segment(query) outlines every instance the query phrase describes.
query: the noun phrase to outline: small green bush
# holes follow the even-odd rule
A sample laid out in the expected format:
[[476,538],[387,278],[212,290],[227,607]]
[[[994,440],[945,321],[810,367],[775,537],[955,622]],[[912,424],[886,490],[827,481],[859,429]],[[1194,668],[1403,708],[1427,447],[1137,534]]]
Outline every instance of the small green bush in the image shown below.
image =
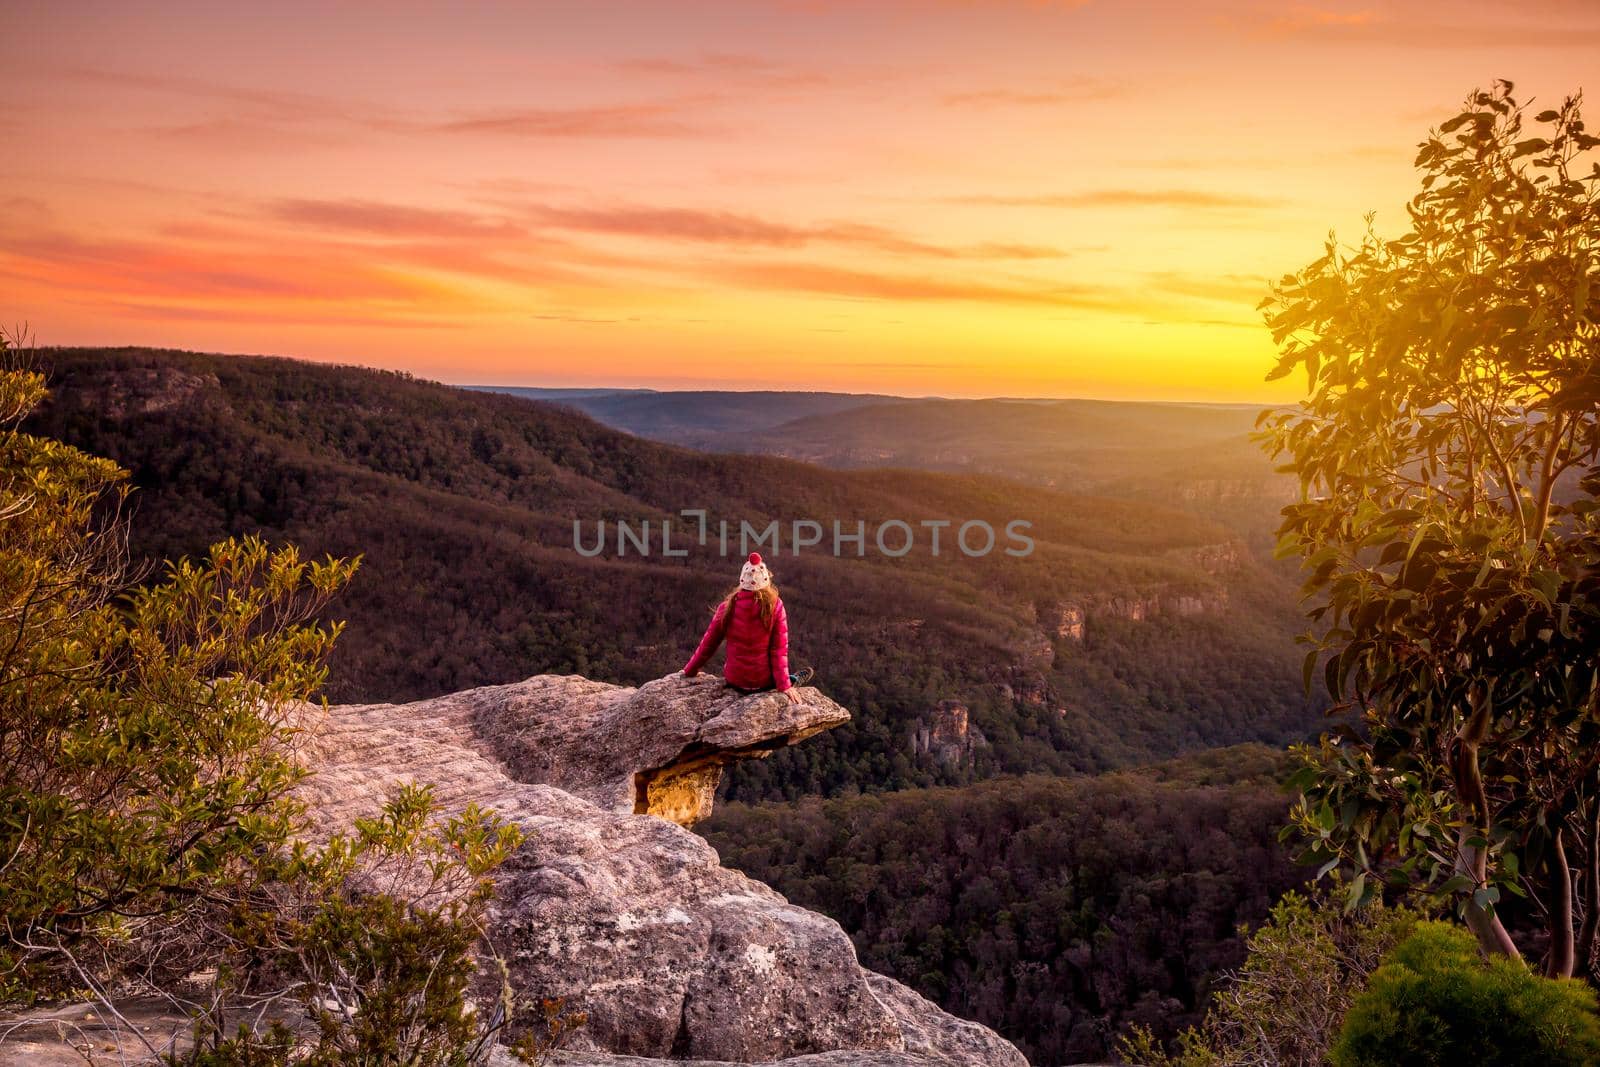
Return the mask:
[[1412,908],[1372,903],[1351,913],[1325,896],[1307,896],[1290,891],[1273,907],[1268,921],[1248,937],[1249,954],[1243,967],[1219,988],[1202,1024],[1179,1033],[1173,1049],[1165,1049],[1150,1030],[1136,1027],[1122,1039],[1118,1050],[1121,1062],[1156,1067],[1323,1067],[1347,1011],[1387,955],[1412,931],[1422,914]]
[[1474,1063],[1503,1067],[1590,1067],[1600,1063],[1600,1025],[1594,992],[1580,981],[1539,977],[1519,961],[1501,958],[1484,961],[1471,934],[1456,925],[1426,921],[1385,960],[1348,1014],[1331,1057],[1334,1067],[1440,1067]]
[[[354,835],[339,834],[316,849],[302,844],[263,859],[262,877],[211,931],[218,975],[209,1007],[195,1016],[193,1047],[165,1058],[166,1067],[342,1067],[357,1064],[391,1067],[471,1067],[484,1063],[494,1045],[506,1041],[513,1060],[541,1065],[587,1017],[559,1001],[515,997],[503,962],[483,940],[494,889],[491,874],[523,839],[520,829],[473,805],[451,818],[440,815],[431,786],[402,785],[377,817],[356,819]],[[266,1009],[277,1004],[281,1015],[289,1002],[298,1002],[310,1025],[296,1029],[269,1017]]]

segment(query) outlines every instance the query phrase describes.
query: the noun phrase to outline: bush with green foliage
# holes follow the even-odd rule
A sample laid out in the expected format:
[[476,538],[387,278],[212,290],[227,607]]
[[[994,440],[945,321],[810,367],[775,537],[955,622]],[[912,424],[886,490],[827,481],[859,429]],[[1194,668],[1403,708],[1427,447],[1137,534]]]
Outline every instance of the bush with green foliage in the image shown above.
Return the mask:
[[[478,1064],[512,1027],[522,1032],[510,1049],[525,1062],[540,1063],[584,1017],[555,1002],[524,1003],[513,995],[500,959],[482,951],[486,911],[495,890],[490,874],[522,840],[520,831],[472,805],[451,819],[437,820],[431,787],[407,785],[373,818],[358,819],[352,835],[337,835],[318,849],[299,843],[264,864],[264,875],[245,898],[215,913],[205,935],[217,950],[218,978],[196,1020],[194,1045],[168,1062],[185,1067],[224,1067],[235,1064],[335,1067],[353,1062],[438,1067]],[[312,1025],[292,1028],[281,1022],[283,1003],[296,1004]]]
[[272,550],[258,538],[217,544],[203,564],[174,563],[164,582],[128,589],[122,472],[111,463],[15,428],[44,395],[43,378],[23,370],[0,372],[0,686],[0,965],[15,992],[92,984],[79,951],[95,944],[107,951],[167,928],[246,876],[260,855],[284,844],[294,815],[289,792],[299,775],[290,752],[294,708],[319,688],[338,628],[316,621],[325,603],[355,572],[354,562],[304,563],[293,548]]
[[[295,756],[299,717],[326,679],[325,661],[341,626],[319,621],[327,602],[355,573],[354,561],[303,562],[294,548],[273,549],[256,536],[215,544],[201,563],[177,562],[153,584],[127,566],[126,474],[113,464],[17,428],[44,397],[43,377],[20,368],[0,337],[0,460],[0,1005],[89,995],[114,1017],[114,995],[156,994],[195,1014],[195,1042],[168,1062],[220,1065],[372,1063],[429,1067],[478,1062],[509,1025],[524,1031],[515,1051],[536,1060],[582,1019],[550,1001],[524,1007],[486,970],[482,921],[493,889],[488,876],[519,840],[516,830],[473,808],[441,822],[426,789],[403,789],[382,814],[315,848],[304,842],[304,810],[292,791],[305,773]],[[164,1053],[130,1026],[157,1059]]]
[[1310,897],[1290,891],[1274,906],[1266,924],[1249,936],[1247,958],[1242,968],[1219,987],[1203,1023],[1180,1033],[1170,1053],[1147,1027],[1135,1027],[1118,1049],[1123,1060],[1149,1067],[1322,1067],[1349,1008],[1385,955],[1413,930],[1420,916],[1415,910],[1374,904],[1350,913],[1325,897]]
[[1352,1006],[1331,1056],[1333,1067],[1436,1067],[1443,1064],[1481,1063],[1502,1067],[1591,1067],[1600,1062],[1600,1024],[1594,991],[1580,980],[1546,978],[1532,973],[1518,961],[1499,956],[1484,960],[1472,935],[1455,925],[1425,921],[1403,942],[1373,975],[1368,987]]

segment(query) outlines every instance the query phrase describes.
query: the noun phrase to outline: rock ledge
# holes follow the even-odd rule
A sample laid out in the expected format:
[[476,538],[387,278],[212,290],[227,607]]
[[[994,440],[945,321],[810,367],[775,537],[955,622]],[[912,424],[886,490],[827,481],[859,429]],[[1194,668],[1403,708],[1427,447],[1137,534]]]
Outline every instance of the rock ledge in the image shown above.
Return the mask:
[[733,759],[759,757],[850,719],[845,709],[810,688],[795,705],[776,693],[737,695],[716,679],[673,675],[633,689],[570,676],[543,676],[407,704],[333,707],[314,725],[305,756],[314,772],[302,794],[330,830],[377,811],[399,782],[430,783],[446,811],[476,802],[521,825],[528,838],[501,870],[493,933],[522,995],[560,997],[590,1017],[573,1041],[567,1063],[617,1065],[666,1060],[717,1063],[784,1063],[791,1067],[1027,1067],[1018,1050],[991,1031],[949,1015],[907,987],[861,968],[848,937],[833,920],[790,904],[768,887],[722,867],[712,847],[682,827],[708,814],[720,767]]

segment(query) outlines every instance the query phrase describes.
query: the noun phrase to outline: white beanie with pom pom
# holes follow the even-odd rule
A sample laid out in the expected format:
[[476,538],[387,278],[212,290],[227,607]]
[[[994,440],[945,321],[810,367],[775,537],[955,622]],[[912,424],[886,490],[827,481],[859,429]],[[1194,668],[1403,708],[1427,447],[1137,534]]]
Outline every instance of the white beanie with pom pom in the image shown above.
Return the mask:
[[752,552],[743,566],[740,573],[739,584],[740,589],[748,591],[757,591],[771,585],[771,574],[767,565],[763,562],[759,553]]

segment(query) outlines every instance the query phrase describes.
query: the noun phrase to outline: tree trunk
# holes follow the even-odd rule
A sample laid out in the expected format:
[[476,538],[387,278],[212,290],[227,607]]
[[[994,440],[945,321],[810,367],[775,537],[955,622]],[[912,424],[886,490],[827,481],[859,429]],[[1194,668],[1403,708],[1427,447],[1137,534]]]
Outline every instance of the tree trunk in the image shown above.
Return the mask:
[[1549,861],[1551,886],[1549,915],[1550,949],[1546,970],[1548,977],[1572,977],[1575,965],[1572,876],[1565,849],[1563,825],[1558,821],[1553,828],[1552,854]]
[[1575,965],[1582,968],[1583,973],[1591,975],[1592,961],[1597,933],[1600,929],[1600,794],[1591,800],[1592,820],[1589,833],[1584,843],[1587,861],[1585,878],[1583,886],[1583,921],[1575,945]]
[[[1457,871],[1471,879],[1476,888],[1487,885],[1487,850],[1467,844],[1474,837],[1487,838],[1491,822],[1478,759],[1478,748],[1489,727],[1489,701],[1484,697],[1477,700],[1472,714],[1458,735],[1454,766],[1455,789],[1470,819],[1458,835]],[[1495,912],[1479,905],[1475,894],[1466,903],[1465,919],[1485,955],[1502,955],[1521,960],[1521,954]]]

